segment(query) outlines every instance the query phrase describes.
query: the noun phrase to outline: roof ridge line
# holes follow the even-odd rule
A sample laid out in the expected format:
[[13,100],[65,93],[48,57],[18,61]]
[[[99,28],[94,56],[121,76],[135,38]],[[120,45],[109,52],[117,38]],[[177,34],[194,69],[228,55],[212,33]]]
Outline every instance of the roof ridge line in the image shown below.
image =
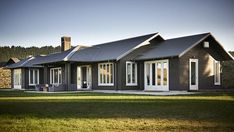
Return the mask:
[[115,42],[122,41],[135,38],[141,37],[154,34],[158,34],[158,32],[153,33],[144,35],[143,35],[132,37],[122,39],[111,41],[98,44],[91,45],[91,47],[96,46],[102,45]]
[[35,58],[36,57],[32,57],[30,58],[21,64],[20,66],[22,66],[27,63],[31,60]]
[[158,35],[159,37],[159,33],[158,32],[156,33],[153,34],[155,35],[151,34],[154,36],[152,36],[146,40],[142,42],[136,46],[129,50],[123,54],[117,57],[116,61],[117,59],[117,61],[121,59],[122,58],[136,49],[142,46],[149,44],[149,41],[157,37]]
[[165,40],[170,40],[182,38],[195,36],[200,35],[205,35],[206,34],[207,35],[212,33],[209,32],[205,32],[207,33],[202,33],[190,35],[183,36],[177,37],[167,39]]
[[79,45],[77,46],[72,50],[71,51],[68,55],[63,58],[63,61],[67,61],[72,57],[74,53],[80,49],[82,47]]

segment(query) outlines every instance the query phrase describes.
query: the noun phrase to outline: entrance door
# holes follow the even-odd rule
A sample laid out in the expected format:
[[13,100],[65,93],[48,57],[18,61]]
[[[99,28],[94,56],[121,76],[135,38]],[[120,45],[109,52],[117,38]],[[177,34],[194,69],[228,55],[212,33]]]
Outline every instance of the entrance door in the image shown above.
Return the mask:
[[190,90],[198,90],[198,59],[190,59],[189,62],[190,67],[189,65],[190,68],[189,71],[190,71],[189,74],[189,79],[190,77],[189,82],[190,86]]
[[78,66],[77,69],[77,89],[91,89],[92,84],[92,80],[91,77],[92,79],[91,72],[91,66],[89,65],[85,65],[87,66]]
[[21,89],[22,88],[21,84],[22,84],[21,76],[22,74],[21,69],[14,69],[13,72],[13,79],[14,89]]

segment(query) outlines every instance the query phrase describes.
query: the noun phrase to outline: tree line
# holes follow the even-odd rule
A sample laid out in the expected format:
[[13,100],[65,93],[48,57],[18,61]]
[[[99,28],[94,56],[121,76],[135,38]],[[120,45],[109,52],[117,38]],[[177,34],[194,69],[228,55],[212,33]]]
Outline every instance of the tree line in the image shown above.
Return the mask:
[[40,47],[28,47],[24,48],[26,47],[16,46],[3,46],[5,47],[0,47],[0,62],[4,62],[8,61],[11,57],[15,57],[19,59],[23,59],[29,56],[30,55],[34,56],[39,55],[46,55],[52,53],[61,51],[60,50],[60,46],[55,47],[51,46],[45,46],[38,48]]

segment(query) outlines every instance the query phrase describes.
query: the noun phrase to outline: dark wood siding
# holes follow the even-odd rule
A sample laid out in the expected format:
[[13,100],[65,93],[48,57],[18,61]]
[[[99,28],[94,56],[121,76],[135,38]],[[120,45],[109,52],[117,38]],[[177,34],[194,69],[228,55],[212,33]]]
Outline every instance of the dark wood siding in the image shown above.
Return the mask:
[[179,69],[180,71],[179,66],[179,59],[176,57],[172,58],[170,58],[169,61],[169,90],[182,90],[179,85],[180,85],[179,80]]
[[[212,46],[211,47],[207,49],[203,48],[203,42],[202,42],[196,46],[189,51],[185,54],[179,59],[180,71],[180,89],[183,90],[189,90],[189,59],[198,59],[198,85],[198,89],[205,89],[220,88],[223,86],[219,85],[214,85],[213,65],[213,58],[219,58]],[[208,40],[203,40],[206,41],[210,41]],[[212,45],[212,43],[209,44]]]

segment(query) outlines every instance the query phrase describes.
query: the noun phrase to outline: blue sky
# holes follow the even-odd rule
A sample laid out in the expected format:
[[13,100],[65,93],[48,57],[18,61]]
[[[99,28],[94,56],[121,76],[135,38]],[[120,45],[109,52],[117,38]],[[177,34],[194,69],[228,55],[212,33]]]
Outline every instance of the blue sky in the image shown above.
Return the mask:
[[11,45],[18,45],[27,47],[32,46],[42,46],[51,45],[56,46],[60,45],[60,36],[72,36],[72,45],[82,44],[91,45],[141,35],[158,32],[166,39],[176,37],[201,33],[207,32],[211,32],[222,45],[228,50],[234,50],[233,42],[234,34],[234,0],[0,0],[0,46]]

